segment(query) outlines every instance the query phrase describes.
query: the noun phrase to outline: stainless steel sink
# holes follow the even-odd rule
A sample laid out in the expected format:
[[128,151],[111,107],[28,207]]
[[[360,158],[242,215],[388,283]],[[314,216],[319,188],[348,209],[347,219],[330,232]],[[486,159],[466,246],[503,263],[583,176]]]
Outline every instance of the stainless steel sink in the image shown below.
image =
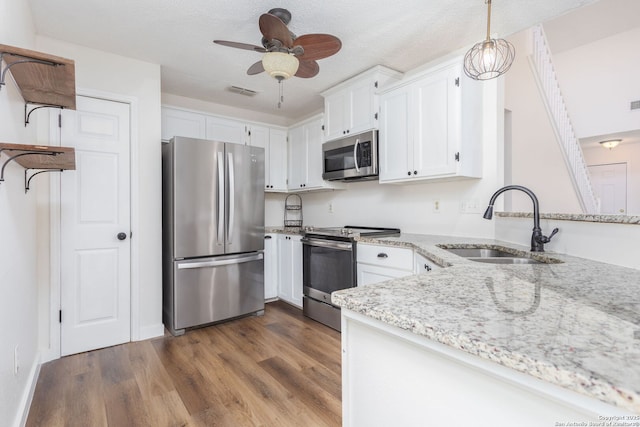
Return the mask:
[[500,264],[546,264],[543,262],[535,259],[529,258],[522,258],[516,257],[512,258],[504,257],[498,257],[476,258],[468,257],[467,259],[474,261],[483,263]]
[[513,265],[534,264],[545,264],[560,263],[562,261],[546,257],[533,257],[527,253],[513,250],[513,252],[497,248],[475,247],[467,247],[463,248],[455,247],[450,247],[447,245],[437,245],[442,249],[472,261],[484,263],[497,264],[509,264]]
[[507,257],[514,257],[518,256],[518,255],[497,249],[479,248],[444,248],[448,251],[459,256],[467,258],[484,258]]

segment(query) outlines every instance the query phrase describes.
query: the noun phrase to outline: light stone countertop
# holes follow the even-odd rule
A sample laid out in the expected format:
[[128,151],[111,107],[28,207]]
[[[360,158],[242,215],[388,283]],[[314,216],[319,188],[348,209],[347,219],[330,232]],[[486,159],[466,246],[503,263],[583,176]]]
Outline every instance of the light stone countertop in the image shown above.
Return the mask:
[[640,271],[550,252],[543,255],[564,262],[553,264],[519,265],[499,265],[479,263],[459,257],[435,245],[477,244],[508,247],[529,253],[528,247],[493,240],[424,235],[403,234],[399,237],[381,238],[359,238],[361,242],[412,248],[446,268],[368,286],[334,292],[331,299],[334,304],[359,313],[577,392],[640,414]]

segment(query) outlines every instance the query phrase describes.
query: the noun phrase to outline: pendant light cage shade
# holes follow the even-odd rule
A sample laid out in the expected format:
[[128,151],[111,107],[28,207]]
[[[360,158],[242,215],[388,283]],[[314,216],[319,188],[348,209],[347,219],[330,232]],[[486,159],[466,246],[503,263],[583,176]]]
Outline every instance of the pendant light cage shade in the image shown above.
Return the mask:
[[278,80],[282,80],[287,79],[295,75],[298,70],[299,64],[298,58],[291,54],[280,52],[268,52],[263,56],[262,63],[265,70],[270,76],[275,78]]
[[505,73],[510,69],[515,57],[515,48],[511,43],[503,39],[488,39],[474,45],[466,54],[464,60],[464,71],[467,76],[476,80],[487,80],[495,78]]

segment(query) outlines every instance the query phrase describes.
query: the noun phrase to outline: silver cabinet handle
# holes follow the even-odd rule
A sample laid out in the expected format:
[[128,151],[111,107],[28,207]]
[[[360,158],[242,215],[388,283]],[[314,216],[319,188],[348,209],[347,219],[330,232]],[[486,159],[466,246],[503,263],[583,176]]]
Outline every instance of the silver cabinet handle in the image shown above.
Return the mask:
[[379,258],[388,258],[388,255],[385,253],[380,253],[376,256]]

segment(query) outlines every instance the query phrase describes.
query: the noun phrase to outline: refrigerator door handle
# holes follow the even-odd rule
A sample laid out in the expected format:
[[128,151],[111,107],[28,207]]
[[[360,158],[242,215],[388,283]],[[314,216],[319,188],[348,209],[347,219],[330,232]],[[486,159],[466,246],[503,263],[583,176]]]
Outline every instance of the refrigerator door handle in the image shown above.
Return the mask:
[[235,175],[233,157],[233,153],[228,153],[228,163],[229,185],[229,192],[228,197],[229,203],[229,213],[227,229],[227,243],[228,245],[232,244],[233,231],[234,227],[235,205]]
[[218,152],[217,156],[218,178],[218,198],[217,202],[218,208],[217,241],[218,245],[221,245],[224,237],[224,156],[223,152]]
[[186,269],[206,268],[211,267],[215,267],[227,265],[238,264],[260,260],[264,258],[263,253],[259,253],[253,255],[241,257],[235,257],[216,260],[211,260],[199,262],[179,263],[177,267],[179,270]]

